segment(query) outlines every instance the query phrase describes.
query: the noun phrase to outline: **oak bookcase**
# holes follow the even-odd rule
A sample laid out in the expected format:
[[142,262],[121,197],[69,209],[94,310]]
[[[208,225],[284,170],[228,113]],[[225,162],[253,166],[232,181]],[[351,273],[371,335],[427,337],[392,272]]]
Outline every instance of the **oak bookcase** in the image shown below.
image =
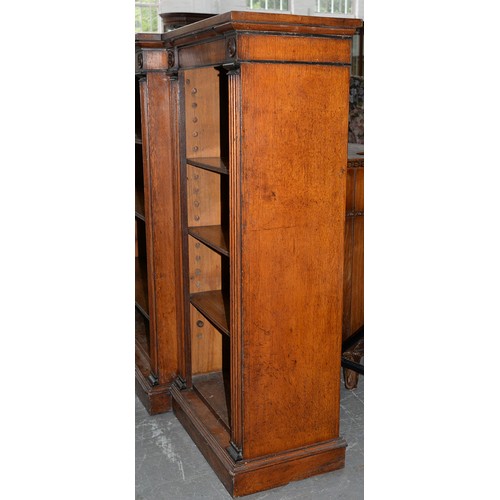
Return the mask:
[[[244,495],[343,467],[346,443],[339,435],[340,355],[342,340],[342,315],[349,79],[352,35],[360,24],[359,20],[247,12],[230,12],[161,34],[167,72],[147,73],[147,79],[162,89],[160,134],[155,137],[155,159],[163,164],[157,178],[166,194],[151,188],[149,206],[160,212],[170,230],[161,235],[162,252],[166,252],[153,276],[168,276],[169,281],[154,290],[157,310],[159,289],[168,296],[169,315],[156,314],[155,327],[158,332],[160,318],[177,321],[177,328],[161,329],[172,333],[168,345],[177,346],[174,331],[178,332],[178,357],[160,383],[165,384],[177,372],[171,391],[175,413],[232,496]],[[161,240],[153,234],[153,245]]]

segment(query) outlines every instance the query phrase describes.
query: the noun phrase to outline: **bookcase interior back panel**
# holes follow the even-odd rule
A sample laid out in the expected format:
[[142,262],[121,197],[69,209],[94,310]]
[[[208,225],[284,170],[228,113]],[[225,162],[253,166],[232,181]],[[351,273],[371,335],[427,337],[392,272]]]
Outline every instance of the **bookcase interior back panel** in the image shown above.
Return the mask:
[[184,71],[183,83],[184,81],[186,141],[186,157],[191,158],[205,157],[209,158],[220,157],[220,116],[219,85],[219,73],[214,67],[207,67]]
[[213,172],[187,165],[187,197],[188,227],[197,226],[202,226],[221,225],[221,176]]
[[190,306],[191,321],[190,325],[191,335],[191,367],[193,375],[212,372],[220,372],[222,369],[222,337],[219,331],[212,326],[207,320],[195,307]]
[[227,115],[227,83],[223,73],[212,66],[182,72],[184,104],[185,150],[186,161],[185,172],[186,186],[187,252],[190,297],[189,318],[190,363],[193,388],[215,416],[229,430],[230,411],[229,394],[229,262],[228,258],[229,236],[229,185],[227,159],[223,156],[227,148],[221,128]]

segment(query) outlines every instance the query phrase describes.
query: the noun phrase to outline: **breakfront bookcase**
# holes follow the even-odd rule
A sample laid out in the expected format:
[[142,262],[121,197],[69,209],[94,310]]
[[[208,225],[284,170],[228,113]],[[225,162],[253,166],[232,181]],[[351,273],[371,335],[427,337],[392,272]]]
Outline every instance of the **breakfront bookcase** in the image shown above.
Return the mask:
[[162,180],[172,198],[165,213],[178,238],[161,243],[170,250],[168,270],[176,281],[176,290],[170,289],[172,308],[178,307],[179,343],[176,380],[171,389],[174,412],[233,497],[244,495],[343,467],[346,443],[339,435],[340,355],[342,339],[342,313],[349,81],[351,41],[359,20],[246,12],[229,12],[162,34],[168,71],[161,77],[165,96],[162,131],[157,146],[168,145]]

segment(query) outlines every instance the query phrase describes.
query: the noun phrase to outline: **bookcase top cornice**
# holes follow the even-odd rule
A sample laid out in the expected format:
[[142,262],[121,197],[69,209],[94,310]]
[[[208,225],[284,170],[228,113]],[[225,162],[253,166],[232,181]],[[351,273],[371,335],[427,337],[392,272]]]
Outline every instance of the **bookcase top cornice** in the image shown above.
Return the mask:
[[235,32],[261,32],[281,34],[293,34],[327,36],[353,36],[358,28],[362,26],[362,20],[351,18],[341,18],[314,16],[308,16],[242,11],[231,11],[226,13],[214,16],[171,31],[162,35],[162,39],[166,42],[167,46],[173,47]]

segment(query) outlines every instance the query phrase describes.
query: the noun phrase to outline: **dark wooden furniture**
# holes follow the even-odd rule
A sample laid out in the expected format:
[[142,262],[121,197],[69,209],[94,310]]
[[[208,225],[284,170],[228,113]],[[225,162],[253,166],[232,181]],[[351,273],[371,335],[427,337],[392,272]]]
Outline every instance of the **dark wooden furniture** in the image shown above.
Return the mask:
[[[363,356],[364,297],[364,155],[364,144],[348,144],[348,154],[346,192],[346,216],[344,249],[344,291],[342,336],[343,344],[343,364],[348,365],[347,360],[358,364]],[[351,389],[357,386],[358,378],[358,372],[344,366],[344,380],[346,388]]]
[[215,14],[198,13],[186,12],[188,13],[174,12],[167,12],[159,14],[162,19],[163,27],[163,31],[167,32],[192,23],[198,21],[205,19],[214,15]]
[[164,110],[179,110],[179,119],[165,111],[171,122],[163,124],[162,142],[172,147],[165,166],[180,203],[180,216],[171,220],[183,236],[171,260],[179,265],[178,285],[181,329],[177,379],[171,389],[175,413],[232,496],[242,496],[343,467],[346,443],[339,435],[340,358],[341,350],[349,76],[352,37],[359,20],[242,12],[228,12],[161,35],[167,49],[168,79],[161,84],[166,91]]

